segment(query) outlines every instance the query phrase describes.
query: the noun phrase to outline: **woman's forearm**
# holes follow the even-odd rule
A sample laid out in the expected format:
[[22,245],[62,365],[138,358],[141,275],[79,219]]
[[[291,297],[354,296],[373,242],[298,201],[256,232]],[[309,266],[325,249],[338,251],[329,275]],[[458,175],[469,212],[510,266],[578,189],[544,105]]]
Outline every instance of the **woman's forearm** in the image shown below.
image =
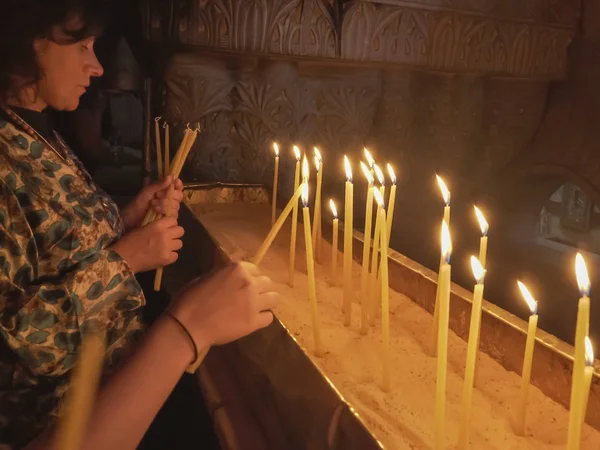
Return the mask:
[[[152,421],[174,387],[193,358],[193,346],[184,333],[172,319],[164,316],[156,321],[138,347],[119,371],[114,374],[101,388],[97,397],[84,438],[83,447],[90,450],[100,449],[123,450],[135,450]],[[40,437],[26,450],[39,450],[52,448],[51,440]]]

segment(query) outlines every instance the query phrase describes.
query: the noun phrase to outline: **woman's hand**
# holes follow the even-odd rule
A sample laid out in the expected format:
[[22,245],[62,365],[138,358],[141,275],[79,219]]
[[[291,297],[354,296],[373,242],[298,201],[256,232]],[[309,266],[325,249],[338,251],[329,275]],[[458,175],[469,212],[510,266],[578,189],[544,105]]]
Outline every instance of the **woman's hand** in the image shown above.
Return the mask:
[[163,215],[167,215],[168,209],[168,193],[170,189],[172,190],[169,216],[177,218],[180,204],[183,199],[183,184],[181,180],[177,179],[172,183],[172,177],[168,176],[163,181],[147,185],[142,189],[133,202],[126,206],[122,211],[122,216],[125,226],[128,231],[141,226],[144,218],[146,214],[151,207],[157,212]]
[[278,303],[279,295],[275,290],[272,282],[267,276],[261,276],[258,268],[253,264],[243,262],[232,264],[208,277],[193,281],[183,289],[171,309],[171,313],[180,320],[192,335],[199,349],[207,349],[211,346],[224,344],[236,340],[270,324],[273,319],[272,311]]
[[177,225],[177,220],[172,217],[164,217],[144,227],[134,229],[126,234],[119,240],[111,246],[111,249],[120,255],[129,265],[134,273],[144,272],[166,266],[173,263],[177,260],[178,256],[177,252],[182,248],[182,243],[181,238],[184,233],[184,229]]

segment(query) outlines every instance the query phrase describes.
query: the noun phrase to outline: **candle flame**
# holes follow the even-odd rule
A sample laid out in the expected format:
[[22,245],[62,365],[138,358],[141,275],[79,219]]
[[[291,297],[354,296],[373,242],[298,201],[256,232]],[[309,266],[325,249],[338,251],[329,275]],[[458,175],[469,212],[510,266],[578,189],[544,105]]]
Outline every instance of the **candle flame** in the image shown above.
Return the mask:
[[388,173],[390,177],[391,181],[392,184],[395,185],[397,180],[396,181],[396,176],[394,171],[391,165],[388,162],[387,167]]
[[380,184],[383,186],[385,185],[385,177],[382,171],[377,164],[374,164],[374,170]]
[[451,199],[450,193],[445,182],[444,181],[440,176],[436,174],[437,181],[443,197],[445,205],[448,206],[450,203],[450,197]]
[[518,286],[522,295],[531,311],[532,314],[537,314],[538,307],[537,303],[528,289],[525,285],[525,284],[520,281],[517,281]]
[[301,197],[302,195],[302,200],[304,207],[306,207],[308,203],[309,193],[309,189],[308,182],[305,180],[303,183],[302,188],[302,192]]
[[447,222],[443,219],[441,230],[441,250],[443,259],[449,264],[452,251],[452,243],[449,228]]
[[383,208],[385,207],[384,202],[383,196],[382,196],[380,191],[377,189],[373,189],[373,191],[374,197],[379,207]]
[[479,260],[479,259],[472,255],[470,259],[472,271],[477,283],[478,284],[482,284],[484,280],[486,272]]
[[480,226],[481,231],[483,236],[487,235],[489,229],[489,225],[485,217],[478,207],[474,205],[474,208],[476,216]]
[[348,158],[345,154],[344,157],[344,163],[346,175],[348,181],[352,182],[352,170],[349,159]]
[[298,147],[299,146],[294,145],[293,148],[293,152],[294,150],[295,156],[297,161],[300,161],[301,157],[301,153]]
[[365,146],[364,151],[365,156],[369,168],[372,169],[375,163],[375,161],[368,149]]
[[369,168],[361,161],[360,164],[362,170],[368,182],[369,186],[370,186],[373,184],[374,180]]
[[315,158],[315,162],[316,170],[319,171],[321,167],[322,161],[322,157],[320,152],[318,148],[316,147],[314,147]]
[[337,219],[338,217],[337,209],[335,204],[333,200],[334,199],[330,199],[329,203],[334,219]]
[[307,156],[304,156],[302,166],[302,177],[304,181],[305,182],[307,182],[309,180],[310,174],[308,161],[306,157]]
[[273,149],[275,153],[275,156],[278,157],[279,155],[279,147],[277,143],[275,142],[273,142]]
[[590,290],[590,281],[586,265],[583,256],[579,253],[577,253],[576,258],[575,267],[577,279],[578,284],[581,296],[589,296]]
[[589,366],[593,366],[594,364],[594,358],[595,360],[594,352],[591,340],[587,335],[585,338],[585,353],[586,365]]

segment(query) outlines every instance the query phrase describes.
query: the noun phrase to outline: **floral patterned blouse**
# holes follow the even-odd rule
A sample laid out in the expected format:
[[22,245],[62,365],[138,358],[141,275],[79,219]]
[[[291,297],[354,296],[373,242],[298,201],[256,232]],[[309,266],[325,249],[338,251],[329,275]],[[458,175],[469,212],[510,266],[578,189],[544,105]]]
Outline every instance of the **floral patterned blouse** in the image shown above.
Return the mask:
[[69,373],[76,362],[81,335],[88,328],[101,326],[107,330],[107,346],[104,375],[113,370],[139,336],[143,328],[141,314],[146,299],[131,269],[109,246],[123,234],[123,225],[117,206],[92,180],[79,161],[56,134],[48,143],[15,114],[8,110],[0,118],[0,448],[23,446],[50,425],[59,414],[62,398],[68,387]]

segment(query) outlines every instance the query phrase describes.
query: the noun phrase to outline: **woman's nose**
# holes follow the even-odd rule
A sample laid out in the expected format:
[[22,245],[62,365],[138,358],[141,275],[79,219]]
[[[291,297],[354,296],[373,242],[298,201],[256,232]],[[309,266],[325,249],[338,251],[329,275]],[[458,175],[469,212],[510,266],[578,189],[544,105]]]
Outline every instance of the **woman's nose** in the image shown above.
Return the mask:
[[91,77],[99,77],[103,75],[104,70],[102,66],[98,60],[94,52],[91,52],[88,62],[88,70]]

